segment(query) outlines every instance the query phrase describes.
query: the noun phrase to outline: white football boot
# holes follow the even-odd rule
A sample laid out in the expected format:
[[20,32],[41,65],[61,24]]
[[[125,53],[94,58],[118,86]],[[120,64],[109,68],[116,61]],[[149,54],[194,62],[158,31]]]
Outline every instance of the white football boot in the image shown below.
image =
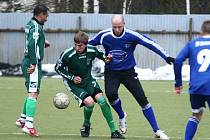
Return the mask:
[[120,119],[119,120],[119,128],[122,134],[125,134],[127,132],[126,121],[127,114],[124,112],[124,118]]
[[17,119],[15,123],[17,127],[22,128],[24,127],[25,123],[25,121],[24,121],[19,118],[20,119]]
[[157,130],[157,132],[155,132],[155,138],[159,139],[160,140],[169,140],[169,137],[163,132],[165,131]]

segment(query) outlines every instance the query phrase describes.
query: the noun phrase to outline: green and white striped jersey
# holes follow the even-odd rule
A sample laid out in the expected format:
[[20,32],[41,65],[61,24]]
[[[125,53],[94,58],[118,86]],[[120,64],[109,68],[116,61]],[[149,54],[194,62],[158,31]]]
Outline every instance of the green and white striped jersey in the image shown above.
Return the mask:
[[25,41],[24,56],[30,59],[30,63],[32,64],[36,64],[43,59],[44,55],[45,37],[44,31],[43,29],[43,25],[38,22],[35,18],[32,18],[27,24],[25,28]]
[[73,80],[75,76],[80,76],[82,79],[82,84],[85,83],[92,78],[91,73],[92,66],[92,62],[96,57],[102,60],[104,60],[105,56],[103,52],[98,51],[96,47],[88,45],[84,53],[80,54],[77,54],[75,49],[72,47],[68,49],[61,54],[60,58],[57,62],[55,68],[56,72],[62,76],[62,77],[67,79],[71,81]]

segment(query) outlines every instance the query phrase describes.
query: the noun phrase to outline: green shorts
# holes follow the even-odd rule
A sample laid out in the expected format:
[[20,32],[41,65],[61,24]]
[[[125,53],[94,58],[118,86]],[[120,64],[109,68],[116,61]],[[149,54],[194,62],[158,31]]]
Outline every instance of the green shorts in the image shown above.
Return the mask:
[[41,62],[39,62],[36,66],[35,71],[31,74],[28,73],[27,70],[30,66],[30,62],[29,58],[24,58],[22,61],[21,67],[22,69],[23,75],[25,79],[25,85],[28,93],[29,92],[35,92],[39,93],[40,89],[41,80],[42,76],[42,69]]
[[84,105],[83,102],[84,99],[89,96],[93,97],[93,98],[95,101],[94,96],[99,93],[102,93],[102,89],[101,91],[100,87],[95,79],[92,79],[90,80],[86,83],[82,85],[78,84],[72,84],[74,83],[67,81],[69,80],[64,79],[64,85],[66,86],[67,90],[73,94],[75,98],[78,102],[80,107]]

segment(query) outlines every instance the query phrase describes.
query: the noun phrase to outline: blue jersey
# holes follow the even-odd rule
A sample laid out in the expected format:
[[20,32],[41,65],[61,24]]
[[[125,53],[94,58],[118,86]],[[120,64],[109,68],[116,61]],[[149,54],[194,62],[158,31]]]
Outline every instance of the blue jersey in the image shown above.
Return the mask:
[[124,28],[124,30],[121,36],[118,36],[114,35],[112,28],[101,31],[96,36],[89,40],[89,44],[94,45],[103,45],[103,46],[105,50],[105,55],[112,54],[112,60],[111,62],[106,64],[105,68],[109,70],[127,70],[133,68],[136,64],[134,57],[134,51],[136,47],[137,43],[144,46],[158,54],[164,59],[166,59],[169,55],[165,52],[163,48],[159,46],[159,45],[149,38],[134,31]]
[[182,86],[182,78],[181,73],[183,62],[187,59],[185,58],[189,58],[190,72],[189,92],[191,94],[195,94],[210,95],[210,48],[210,36],[204,36],[196,39],[187,43],[185,47],[181,50],[177,57],[176,57],[174,66],[175,80],[175,86]]

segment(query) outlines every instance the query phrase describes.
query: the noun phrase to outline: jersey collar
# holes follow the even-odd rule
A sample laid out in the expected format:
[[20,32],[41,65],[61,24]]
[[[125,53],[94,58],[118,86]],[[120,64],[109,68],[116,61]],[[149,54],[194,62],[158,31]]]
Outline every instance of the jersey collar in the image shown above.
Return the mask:
[[44,25],[44,24],[40,22],[34,17],[31,18],[36,21],[38,24],[43,25]]
[[111,35],[115,38],[122,38],[124,36],[126,28],[124,26],[123,33],[122,32],[121,36],[116,36],[113,31],[112,29]]

